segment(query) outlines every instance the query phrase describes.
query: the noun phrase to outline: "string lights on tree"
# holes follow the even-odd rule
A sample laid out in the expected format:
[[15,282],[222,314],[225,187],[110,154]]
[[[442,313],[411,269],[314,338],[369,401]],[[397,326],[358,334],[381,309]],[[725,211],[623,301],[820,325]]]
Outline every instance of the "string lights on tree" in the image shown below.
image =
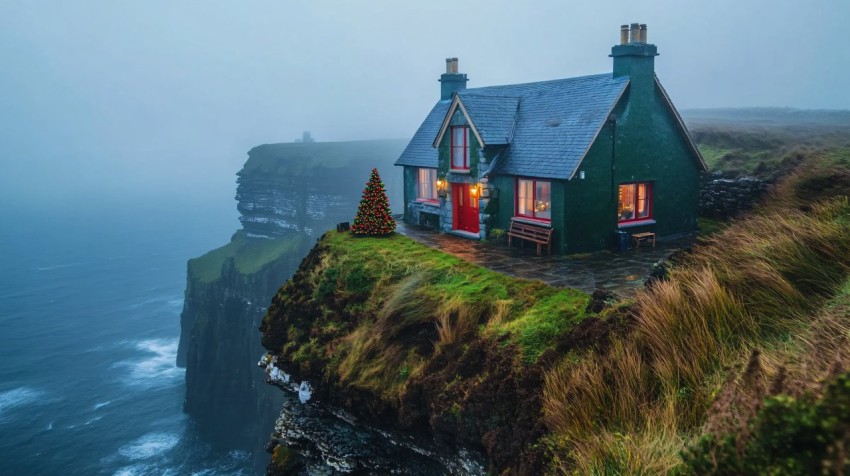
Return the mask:
[[373,168],[370,179],[364,190],[354,222],[351,227],[352,234],[358,235],[381,236],[391,234],[397,225],[391,215],[389,203],[384,186],[377,169]]

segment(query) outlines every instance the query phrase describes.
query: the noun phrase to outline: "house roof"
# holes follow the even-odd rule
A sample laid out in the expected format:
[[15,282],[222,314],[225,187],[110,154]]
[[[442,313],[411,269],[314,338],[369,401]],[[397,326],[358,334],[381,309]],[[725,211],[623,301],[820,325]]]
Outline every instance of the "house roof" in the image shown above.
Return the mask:
[[469,115],[478,133],[485,144],[490,145],[506,145],[510,143],[510,137],[517,114],[520,100],[518,96],[511,96],[480,94],[467,94],[460,92],[457,99]]
[[470,117],[485,145],[511,145],[510,150],[499,162],[492,173],[526,175],[547,178],[570,178],[628,84],[628,77],[615,78],[608,73],[596,75],[540,82],[466,89],[458,92],[453,101],[440,101],[425,120],[396,164],[429,167],[437,167],[438,154],[433,145],[448,123],[446,119],[452,108],[462,106]]
[[439,130],[453,100],[447,100],[438,101],[414,135],[405,149],[400,156],[394,165],[404,165],[408,166],[438,168],[438,150],[432,146],[433,140]]

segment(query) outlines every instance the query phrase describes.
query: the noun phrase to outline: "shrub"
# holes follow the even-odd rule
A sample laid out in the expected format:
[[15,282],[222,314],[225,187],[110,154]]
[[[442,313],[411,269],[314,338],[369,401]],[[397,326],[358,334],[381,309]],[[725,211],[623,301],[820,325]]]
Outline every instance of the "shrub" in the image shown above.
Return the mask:
[[850,470],[850,392],[850,373],[844,373],[829,384],[821,398],[815,398],[810,394],[798,399],[785,395],[767,398],[757,417],[747,423],[749,431],[718,435],[709,434],[701,438],[683,454],[687,470],[696,474],[780,474],[784,475],[845,474]]

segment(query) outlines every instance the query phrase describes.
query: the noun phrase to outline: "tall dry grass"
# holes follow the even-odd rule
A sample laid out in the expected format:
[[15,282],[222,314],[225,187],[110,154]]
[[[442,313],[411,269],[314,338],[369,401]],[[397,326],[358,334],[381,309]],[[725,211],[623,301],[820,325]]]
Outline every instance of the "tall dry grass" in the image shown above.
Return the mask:
[[[850,204],[846,196],[815,205],[808,214],[791,207],[771,206],[761,214],[740,221],[704,245],[697,248],[684,265],[673,270],[669,279],[637,294],[635,331],[602,355],[589,354],[576,363],[565,362],[546,373],[543,408],[546,421],[571,463],[587,470],[608,467],[614,459],[630,467],[667,467],[681,446],[680,436],[701,426],[722,377],[722,369],[746,360],[751,349],[790,336],[806,327],[805,319],[850,275]],[[667,437],[653,441],[652,450],[633,452],[626,460],[615,456],[634,447],[630,441],[615,438],[616,434],[642,435],[651,430]]]

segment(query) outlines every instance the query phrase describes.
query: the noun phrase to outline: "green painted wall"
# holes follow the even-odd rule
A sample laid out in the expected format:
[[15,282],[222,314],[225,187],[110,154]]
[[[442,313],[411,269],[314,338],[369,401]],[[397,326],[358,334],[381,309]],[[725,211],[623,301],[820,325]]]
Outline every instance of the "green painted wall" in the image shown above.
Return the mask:
[[[631,234],[643,231],[653,231],[660,237],[695,231],[697,226],[698,200],[700,167],[677,128],[674,118],[653,85],[649,93],[644,89],[643,94],[635,95],[630,87],[613,114],[617,117],[616,126],[606,123],[578,170],[585,170],[585,180],[580,180],[577,173],[575,178],[567,184],[565,202],[566,222],[575,225],[567,227],[565,252],[570,253],[613,247],[616,243],[616,231],[620,229]],[[636,227],[618,228],[616,216],[618,184],[644,181],[653,183],[653,204],[652,213],[655,224]],[[612,162],[612,134],[616,133],[615,155]]]
[[416,200],[416,187],[418,168],[409,166],[404,166],[404,196],[403,200],[405,205],[404,210],[404,218],[406,222],[410,223],[414,222],[409,205],[408,204],[412,201]]
[[[497,199],[492,201],[497,202],[497,215],[493,222],[493,227],[501,228],[507,231],[510,227],[511,218],[515,215],[515,192],[516,178],[512,176],[494,176],[489,178],[489,183],[499,190]],[[567,190],[567,182],[561,181],[552,181],[552,226],[554,230],[553,241],[553,253],[564,253],[564,243],[566,218],[565,207],[559,205],[565,203]]]

